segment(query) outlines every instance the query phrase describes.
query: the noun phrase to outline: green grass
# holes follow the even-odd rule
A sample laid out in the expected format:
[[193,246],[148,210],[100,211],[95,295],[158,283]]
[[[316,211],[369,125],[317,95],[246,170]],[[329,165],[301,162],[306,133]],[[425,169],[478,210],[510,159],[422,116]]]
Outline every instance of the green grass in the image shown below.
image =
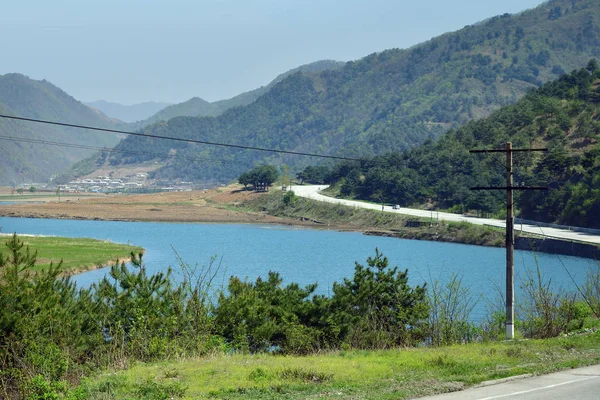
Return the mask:
[[54,194],[43,195],[35,194],[25,194],[21,195],[1,195],[0,197],[0,201],[16,201],[14,202],[21,201],[31,200],[37,197],[41,197],[54,196]]
[[[266,211],[271,215],[299,219],[306,219],[318,222],[325,227],[332,225],[347,228],[366,231],[391,231],[393,236],[401,238],[455,242],[499,247],[504,244],[504,230],[502,229],[465,223],[452,223],[433,221],[429,218],[421,218],[392,213],[346,206],[339,204],[333,204],[296,197],[291,205],[285,206],[282,201],[283,193],[274,192],[237,206],[228,205],[228,209],[235,209],[239,211]],[[421,226],[407,226],[407,221],[418,222],[422,224]]]
[[526,340],[459,345],[442,348],[418,348],[377,351],[342,351],[302,357],[294,356],[219,354],[207,358],[135,365],[124,371],[104,374],[84,381],[81,388],[92,399],[103,399],[109,386],[114,399],[132,398],[144,391],[161,390],[186,394],[182,398],[201,398],[240,399],[244,398],[269,399],[339,398],[350,399],[401,399],[462,389],[484,381],[525,374],[541,374],[600,362],[600,332],[590,334],[541,340]]
[[[83,238],[76,238],[29,236],[19,236],[25,246],[29,246],[31,252],[38,251],[38,262],[36,263],[35,270],[40,270],[48,267],[51,262],[58,263],[61,259],[63,260],[62,269],[66,272],[75,272],[97,266],[104,266],[113,263],[117,260],[129,259],[130,254],[132,251],[136,253],[143,251],[142,247],[123,244],[119,244],[107,241]],[[1,246],[0,251],[5,252],[4,244],[9,237],[0,237]]]
[[[52,192],[37,192],[34,194],[27,192],[22,194],[6,195],[0,195],[0,201],[16,201],[14,202],[32,200],[39,197],[54,197],[58,200],[59,196]],[[81,194],[62,194],[61,192],[60,199],[66,198],[77,197],[81,197]]]

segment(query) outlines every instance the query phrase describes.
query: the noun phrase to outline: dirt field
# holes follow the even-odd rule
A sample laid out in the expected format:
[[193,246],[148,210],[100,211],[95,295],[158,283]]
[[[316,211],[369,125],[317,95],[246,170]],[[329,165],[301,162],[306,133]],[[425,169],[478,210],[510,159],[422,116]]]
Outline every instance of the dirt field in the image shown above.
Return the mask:
[[106,195],[90,197],[86,196],[62,196],[60,203],[56,196],[31,195],[33,201],[45,203],[0,205],[0,216],[9,217],[19,217],[132,221],[189,222],[230,223],[263,223],[306,225],[311,223],[294,220],[279,218],[260,213],[240,212],[234,210],[235,205],[250,197],[264,195],[260,193],[244,191],[238,186],[229,186],[223,188],[201,191],[130,195]]

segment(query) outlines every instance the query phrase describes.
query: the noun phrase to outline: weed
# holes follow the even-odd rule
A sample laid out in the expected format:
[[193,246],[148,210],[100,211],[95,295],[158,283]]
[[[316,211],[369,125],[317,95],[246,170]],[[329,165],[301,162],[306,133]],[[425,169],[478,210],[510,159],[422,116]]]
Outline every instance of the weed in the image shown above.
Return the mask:
[[428,341],[435,346],[448,345],[456,343],[464,343],[473,341],[480,336],[477,327],[470,322],[470,313],[476,305],[479,300],[472,296],[468,289],[462,285],[462,279],[459,275],[453,274],[445,285],[436,280],[431,283],[427,298],[429,312],[427,320],[427,329]]
[[513,346],[515,347],[510,347],[505,350],[505,354],[507,357],[516,358],[522,358],[525,352],[523,348],[519,346]]
[[301,381],[309,383],[320,383],[330,381],[333,379],[333,374],[329,374],[312,370],[307,370],[300,368],[285,368],[277,373],[278,377],[284,380],[293,381]]
[[456,366],[457,364],[456,360],[455,360],[446,354],[441,354],[431,359],[427,360],[427,364],[436,367],[447,368]]
[[158,382],[152,379],[149,379],[142,383],[135,385],[135,394],[139,399],[150,400],[164,400],[176,398],[182,398],[187,390],[185,386],[178,382],[166,383]]
[[174,368],[172,369],[170,369],[165,372],[164,377],[166,379],[178,378],[179,376],[180,375],[178,370]]
[[250,380],[255,382],[260,381],[266,381],[270,377],[266,370],[260,367],[257,367],[249,373],[248,378]]
[[521,316],[522,328],[526,337],[541,338],[555,337],[562,333],[567,331],[574,321],[578,321],[575,326],[579,328],[583,325],[584,318],[577,313],[581,311],[576,305],[576,294],[568,293],[560,289],[553,290],[551,281],[543,278],[539,264],[534,271],[529,271],[521,286],[523,293],[518,310]]

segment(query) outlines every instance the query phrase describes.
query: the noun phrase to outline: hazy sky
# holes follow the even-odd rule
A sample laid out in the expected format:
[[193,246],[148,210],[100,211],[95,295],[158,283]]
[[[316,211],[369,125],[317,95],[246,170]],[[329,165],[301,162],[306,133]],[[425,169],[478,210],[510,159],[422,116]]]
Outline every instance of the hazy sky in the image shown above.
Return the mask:
[[436,36],[499,14],[519,12],[541,4],[542,0],[236,0],[50,0],[14,0],[3,2],[0,18],[0,46],[2,53],[0,73],[18,72],[35,79],[46,79],[81,101],[106,100],[129,104],[145,101],[180,102],[196,96],[212,101],[230,97],[266,84],[279,74],[300,65],[323,59],[354,60],[375,52],[391,48],[406,48]]

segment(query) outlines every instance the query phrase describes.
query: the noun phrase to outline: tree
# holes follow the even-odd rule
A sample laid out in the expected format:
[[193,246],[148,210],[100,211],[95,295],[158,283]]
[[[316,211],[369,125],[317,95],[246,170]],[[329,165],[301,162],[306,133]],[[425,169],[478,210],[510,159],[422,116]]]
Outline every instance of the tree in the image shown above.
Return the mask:
[[342,339],[357,347],[378,348],[409,344],[419,339],[417,328],[427,316],[427,306],[425,285],[412,288],[408,285],[408,270],[399,273],[397,266],[390,267],[388,259],[377,248],[375,257],[368,257],[366,267],[356,262],[354,276],[352,280],[345,278],[342,283],[334,283],[332,301],[334,317]]
[[247,189],[247,186],[251,184],[252,184],[252,179],[249,173],[250,172],[244,172],[239,176],[238,181],[240,184],[244,185],[244,189]]
[[297,178],[299,179],[301,184],[305,182],[310,183],[317,184],[321,184],[326,183],[327,179],[331,172],[329,167],[325,166],[307,166],[305,169],[297,174]]
[[33,195],[36,191],[38,189],[34,186],[31,186],[29,189],[29,193],[30,191]]
[[282,184],[288,188],[290,187],[291,183],[291,179],[289,175],[289,168],[287,165],[283,165],[283,171],[282,180]]
[[265,351],[275,347],[284,352],[305,353],[318,348],[318,341],[319,333],[314,327],[310,326],[310,319],[317,305],[309,299],[317,287],[317,283],[301,288],[297,283],[292,283],[286,286],[282,285],[283,280],[279,274],[271,271],[265,279],[257,278],[255,282],[244,281],[236,277],[230,278],[227,292],[220,293],[215,314],[215,319],[217,331],[236,347],[241,349],[253,351]]
[[279,175],[278,170],[273,166],[269,165],[265,165],[256,167],[251,170],[240,175],[238,179],[238,182],[246,187],[251,183],[255,189],[262,188],[266,189],[274,183],[277,179]]
[[256,179],[257,183],[263,184],[267,186],[271,186],[275,182],[279,176],[277,169],[273,166],[269,165],[265,165],[258,168]]
[[599,68],[598,61],[595,59],[591,59],[588,63],[586,67],[587,70],[592,74],[596,72]]

